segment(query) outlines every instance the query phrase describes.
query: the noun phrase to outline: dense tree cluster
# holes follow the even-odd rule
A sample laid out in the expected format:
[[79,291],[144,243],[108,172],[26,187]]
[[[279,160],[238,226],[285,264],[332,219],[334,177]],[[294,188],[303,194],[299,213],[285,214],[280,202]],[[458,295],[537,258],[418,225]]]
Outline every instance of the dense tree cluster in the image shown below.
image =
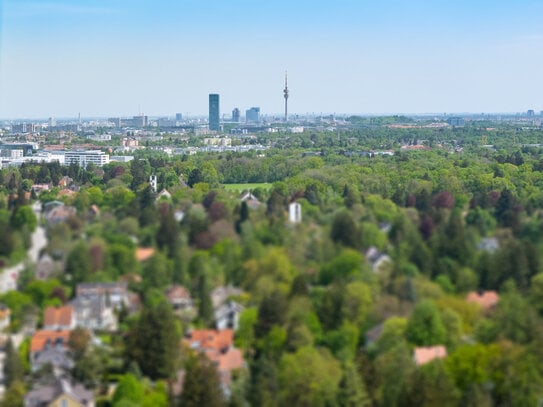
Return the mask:
[[[539,350],[543,335],[543,148],[520,148],[503,140],[517,130],[505,128],[489,134],[497,150],[478,147],[482,130],[471,127],[444,130],[388,128],[396,121],[374,122],[354,117],[349,120],[359,127],[344,135],[317,133],[291,136],[288,148],[281,149],[287,141],[277,139],[266,155],[225,153],[175,157],[141,153],[129,164],[110,163],[102,168],[32,164],[0,170],[0,261],[9,266],[23,259],[37,221],[30,204],[32,184],[51,183],[51,189],[36,197],[44,204],[58,199],[77,212],[63,222],[47,225],[48,244],[44,251],[63,267],[48,281],[37,280],[30,269],[22,273],[19,290],[2,295],[0,301],[11,309],[13,332],[47,306],[66,303],[80,282],[128,281],[129,288],[141,297],[141,310],[134,314],[119,310],[119,335],[109,336],[105,348],[93,347],[82,332],[75,332],[69,342],[76,361],[72,375],[101,394],[110,379],[119,383],[110,401],[112,406],[227,405],[282,406],[537,405],[543,397],[543,353]],[[223,391],[214,363],[184,347],[180,338],[193,328],[214,327],[212,288],[227,285],[237,286],[245,292],[235,300],[244,305],[234,343],[243,351],[247,369],[234,375],[228,392]],[[28,369],[22,356],[8,342],[5,368],[7,399],[20,397]],[[174,313],[164,294],[174,283],[185,286],[195,301],[196,312],[189,316]],[[447,356],[421,364],[414,361],[415,348],[443,346]],[[495,291],[500,299],[491,309],[466,301],[469,292]],[[234,182],[269,182],[253,186],[251,201],[239,201],[243,186],[224,186]],[[300,202],[304,219],[298,225],[288,222],[288,204]],[[149,175],[157,175],[159,187],[171,194],[158,200],[149,183]],[[72,178],[78,192],[62,193],[58,182],[64,176]],[[364,156],[359,150],[396,149],[393,156]],[[416,144],[421,140],[434,149],[402,151],[398,144]],[[177,398],[172,393],[181,367],[185,372],[183,390]],[[141,247],[154,248],[153,256],[138,260],[134,253]],[[322,153],[318,156],[301,154],[308,149]],[[91,213],[93,204],[100,209],[99,217]],[[530,133],[522,141],[532,142],[535,135]]]

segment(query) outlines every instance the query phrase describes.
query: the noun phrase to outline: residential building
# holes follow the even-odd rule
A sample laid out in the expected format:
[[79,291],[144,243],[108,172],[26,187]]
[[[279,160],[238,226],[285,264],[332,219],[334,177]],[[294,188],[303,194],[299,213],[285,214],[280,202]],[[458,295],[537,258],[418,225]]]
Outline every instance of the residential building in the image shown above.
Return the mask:
[[76,325],[76,321],[74,313],[74,308],[68,305],[67,306],[55,307],[47,307],[44,314],[43,330],[70,330],[74,329]]
[[67,379],[58,379],[53,383],[42,385],[38,385],[25,395],[24,402],[24,407],[95,407],[95,402],[93,392],[86,389],[82,384],[71,384]]
[[76,150],[72,151],[66,151],[64,155],[65,159],[64,160],[64,165],[70,165],[71,163],[75,163],[84,168],[90,163],[92,163],[97,166],[102,166],[109,163],[109,157],[110,156],[99,150]]
[[220,109],[219,94],[209,94],[209,130],[214,131],[220,131]]
[[474,303],[480,305],[482,309],[486,312],[490,311],[496,306],[499,301],[499,294],[495,291],[483,291],[479,292],[473,291],[468,293],[466,297],[466,302]]
[[237,302],[233,301],[229,301],[214,309],[214,314],[215,324],[216,328],[220,330],[225,329],[230,329],[237,330],[239,326],[239,318],[241,314],[245,308]]
[[94,297],[105,296],[109,304],[115,309],[120,310],[124,306],[128,306],[130,302],[129,295],[126,282],[121,282],[117,283],[81,283],[76,286],[76,297]]
[[289,204],[289,222],[292,223],[301,223],[302,219],[302,209],[300,204],[296,202],[293,202]]
[[255,122],[255,123],[260,121],[260,108],[258,107],[251,107],[250,109],[246,110],[246,122]]
[[202,353],[215,364],[219,375],[223,392],[227,397],[230,393],[230,386],[232,378],[232,371],[243,368],[245,364],[241,350],[234,348],[233,345],[234,332],[230,329],[222,330],[193,330],[190,334],[188,341],[188,345],[193,349]]
[[437,345],[435,346],[423,347],[419,347],[415,348],[414,353],[414,360],[417,366],[420,366],[428,363],[436,359],[443,359],[447,357],[447,351],[444,345]]
[[79,295],[70,302],[71,307],[73,307],[77,326],[91,330],[96,330],[113,331],[117,330],[118,323],[114,307],[108,300],[107,294],[103,293],[104,294],[92,295]]
[[74,368],[74,362],[68,350],[61,344],[57,344],[55,345],[46,345],[45,349],[41,351],[33,353],[30,360],[32,372],[37,372],[45,366],[50,365],[52,366],[55,377],[61,377]]
[[42,330],[35,332],[30,341],[30,354],[31,360],[36,352],[40,352],[51,346],[59,346],[68,347],[68,341],[70,338],[70,331],[66,330],[62,331],[54,330],[56,331],[50,331],[42,329]]
[[175,310],[185,310],[193,308],[193,301],[188,291],[185,287],[178,285],[174,285],[166,291],[166,296],[168,300]]

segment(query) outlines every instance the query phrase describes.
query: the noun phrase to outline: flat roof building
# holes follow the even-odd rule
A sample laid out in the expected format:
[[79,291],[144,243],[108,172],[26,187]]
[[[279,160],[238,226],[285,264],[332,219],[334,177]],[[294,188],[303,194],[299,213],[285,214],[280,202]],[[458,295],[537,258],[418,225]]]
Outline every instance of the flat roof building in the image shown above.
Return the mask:
[[220,131],[220,115],[219,98],[219,94],[209,94],[209,130],[214,131]]
[[80,166],[84,168],[90,163],[99,166],[103,166],[104,164],[108,164],[110,160],[108,155],[103,152],[99,150],[75,150],[73,151],[66,151],[64,155],[64,161],[65,165],[69,165],[72,163],[76,163]]

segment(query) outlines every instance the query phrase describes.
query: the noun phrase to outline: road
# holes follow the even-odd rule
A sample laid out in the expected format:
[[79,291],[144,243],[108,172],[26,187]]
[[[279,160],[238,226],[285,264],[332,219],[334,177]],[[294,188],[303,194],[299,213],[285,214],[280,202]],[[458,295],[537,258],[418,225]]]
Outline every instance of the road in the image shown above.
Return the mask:
[[[41,203],[38,201],[31,206],[38,220],[38,225],[31,238],[31,246],[27,252],[27,260],[34,263],[38,261],[40,252],[47,244],[46,232],[44,227],[40,225],[41,215]],[[0,276],[0,294],[2,294],[17,288],[17,281],[20,273],[25,267],[26,260],[4,270]]]

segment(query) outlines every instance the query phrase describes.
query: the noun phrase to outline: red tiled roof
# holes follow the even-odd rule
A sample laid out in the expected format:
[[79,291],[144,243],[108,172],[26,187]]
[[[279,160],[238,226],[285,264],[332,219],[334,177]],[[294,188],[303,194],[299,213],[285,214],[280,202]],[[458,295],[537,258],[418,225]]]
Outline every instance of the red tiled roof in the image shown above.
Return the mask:
[[66,347],[68,344],[70,332],[69,330],[57,331],[53,331],[41,330],[36,332],[33,336],[31,340],[30,348],[30,352],[35,352],[42,351],[45,347],[48,342],[54,344],[57,340],[61,340]]
[[497,292],[493,291],[485,291],[481,293],[473,291],[469,293],[466,298],[466,301],[479,304],[484,310],[489,310],[497,304],[499,300],[499,296]]
[[72,325],[73,315],[73,306],[63,306],[61,307],[47,307],[44,314],[44,326],[54,326],[58,325],[63,326],[68,326]]
[[141,262],[146,260],[153,256],[155,252],[155,248],[143,248],[141,247],[136,249],[136,251],[135,255],[137,260]]
[[442,345],[436,345],[438,346],[424,347],[419,347],[415,348],[414,353],[414,359],[416,364],[420,366],[430,362],[435,359],[442,359],[447,356],[447,352],[446,348]]
[[241,350],[234,348],[230,348],[227,352],[216,355],[212,360],[216,361],[218,364],[217,370],[221,371],[225,370],[229,371],[234,369],[238,369],[242,367],[244,362],[243,356]]
[[202,350],[207,349],[211,349],[219,351],[233,346],[234,331],[231,329],[225,329],[221,330],[192,330],[190,340],[191,344],[197,343],[197,348]]

